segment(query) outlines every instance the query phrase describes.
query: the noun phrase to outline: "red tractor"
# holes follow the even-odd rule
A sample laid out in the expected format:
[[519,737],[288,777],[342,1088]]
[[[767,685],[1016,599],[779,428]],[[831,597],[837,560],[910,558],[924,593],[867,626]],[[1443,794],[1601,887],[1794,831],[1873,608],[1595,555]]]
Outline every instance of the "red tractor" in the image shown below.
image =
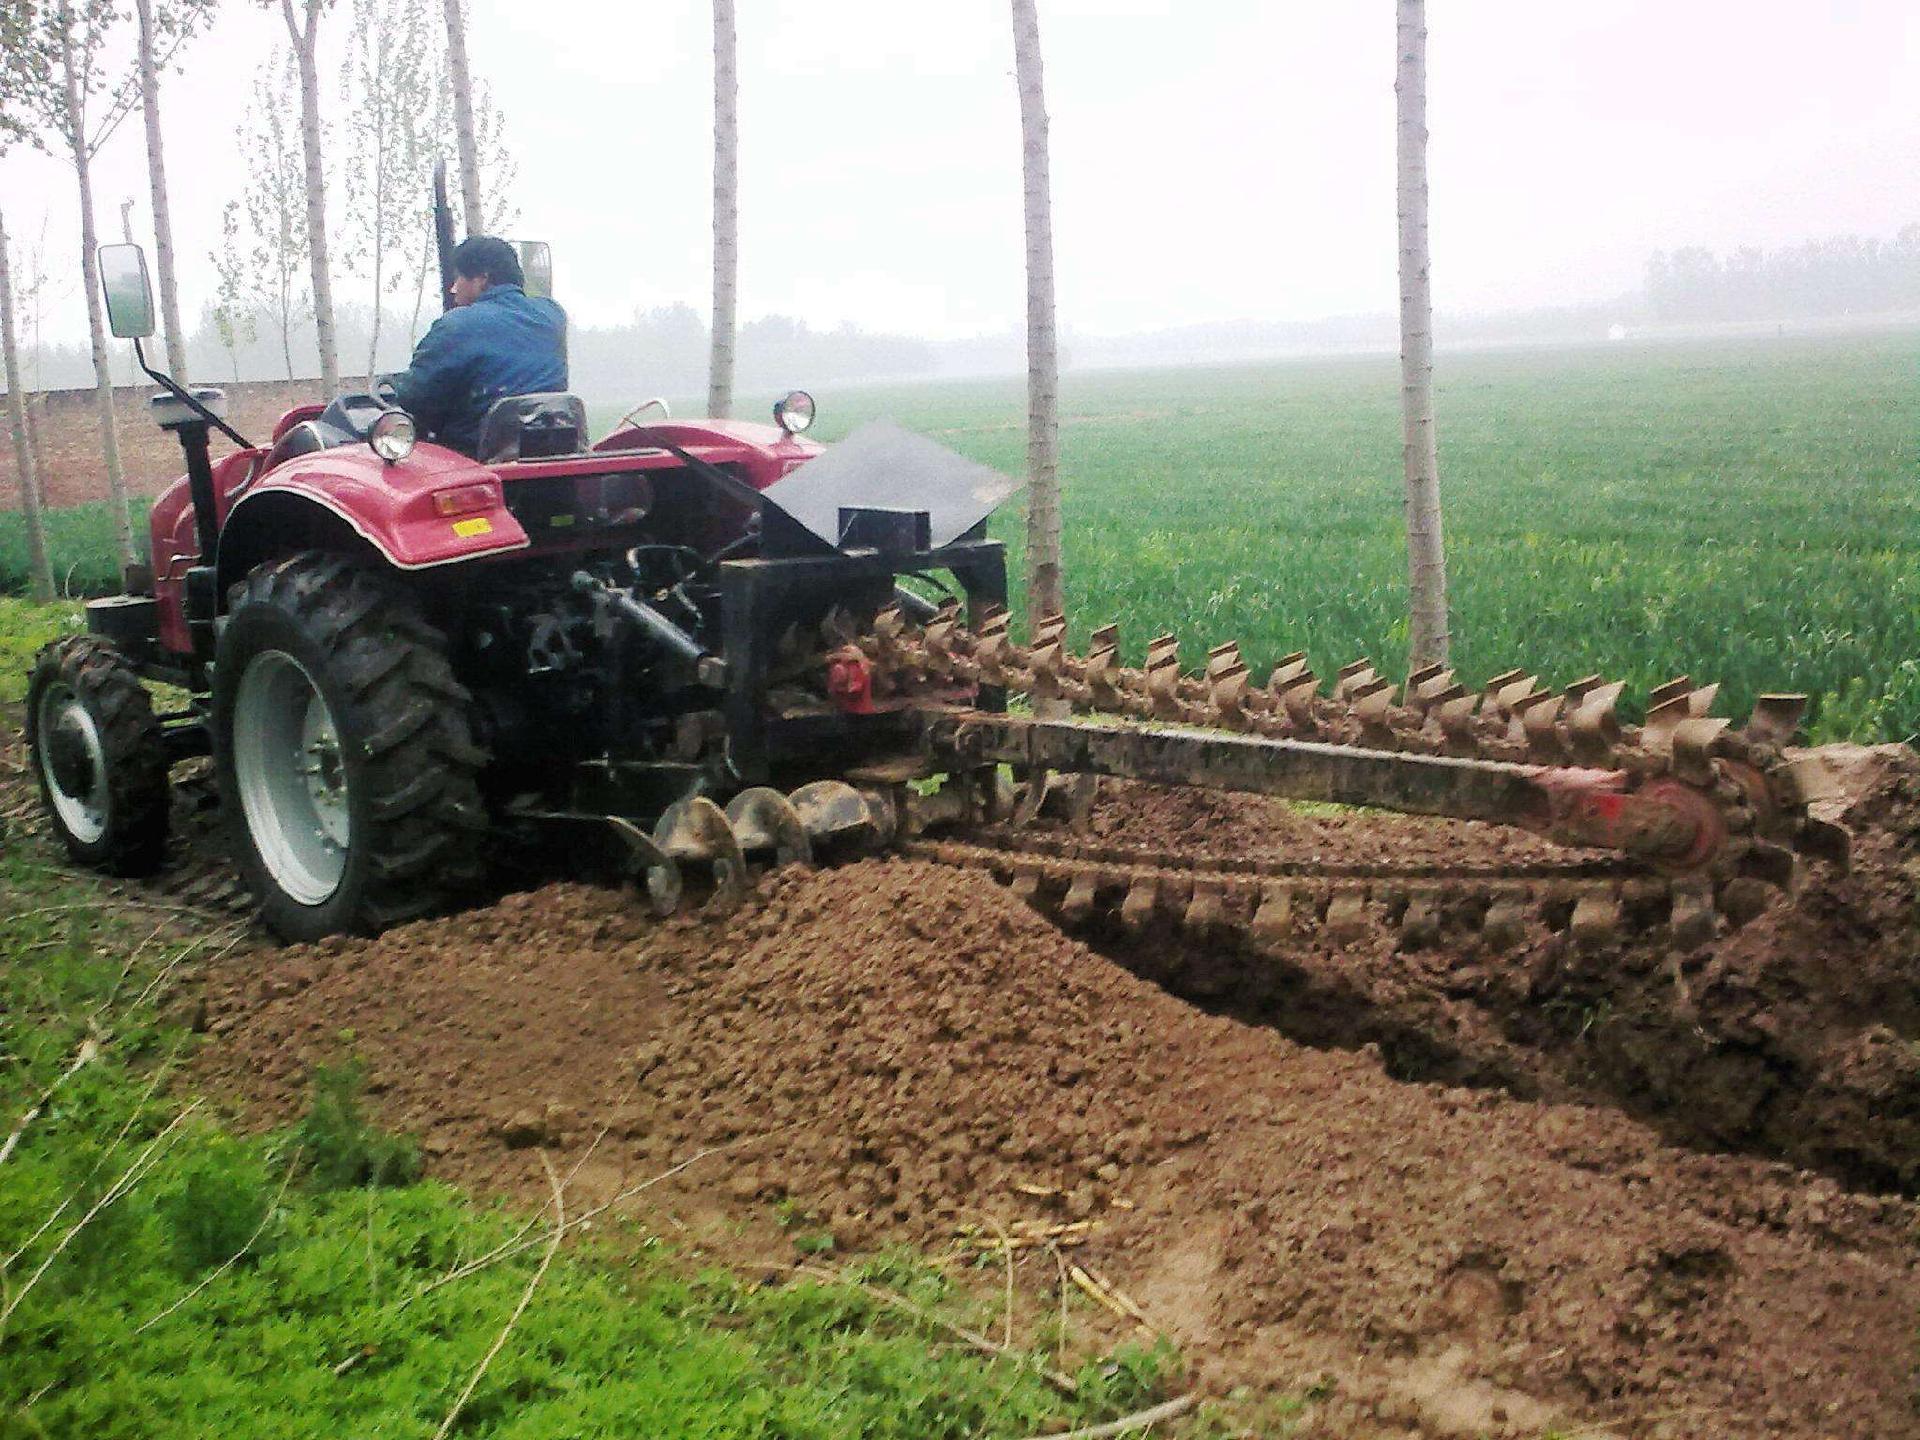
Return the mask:
[[[1434,665],[1395,685],[1358,660],[1323,689],[1301,653],[1283,658],[1258,685],[1237,645],[1214,647],[1200,672],[1183,670],[1175,637],[1152,640],[1143,667],[1124,666],[1112,625],[1073,654],[1061,616],[1034,617],[1026,645],[1009,634],[1004,556],[983,526],[1016,483],[883,422],[825,449],[803,438],[813,401],[796,391],[775,407],[776,425],[626,419],[595,444],[570,394],[502,398],[482,424],[478,460],[415,439],[409,416],[365,393],[287,412],[263,446],[224,422],[218,391],[189,392],[148,367],[137,343],[154,329],[143,256],[131,245],[101,252],[111,321],[158,384],[154,418],[179,436],[188,468],[152,509],[151,558],[120,595],[88,605],[89,632],[44,651],[29,687],[29,746],[52,820],[74,857],[125,875],[154,870],[164,858],[172,764],[210,753],[237,863],[269,927],[289,939],[381,928],[445,905],[480,877],[492,834],[528,833],[571,862],[595,836],[643,873],[657,907],[672,907],[688,874],[737,899],[751,859],[804,860],[822,846],[902,842],[921,856],[990,871],[1074,924],[1183,924],[1214,941],[1232,929],[1263,945],[1299,929],[1333,936],[1382,920],[1415,945],[1456,926],[1509,946],[1542,925],[1593,947],[1645,930],[1688,948],[1760,912],[1811,857],[1844,855],[1845,834],[1810,812],[1820,768],[1788,753],[1806,698],[1764,695],[1743,728],[1710,714],[1717,688],[1678,679],[1648,695],[1641,726],[1620,719],[1621,685],[1591,675],[1555,693],[1517,669],[1472,692]],[[1167,854],[1017,828],[1059,797],[1084,805],[1092,784],[1048,785],[1055,775],[1115,777],[1306,798],[1516,826],[1570,846],[1563,860],[1496,873],[1415,862],[1356,868],[1236,852],[1227,836]],[[185,690],[184,707],[156,715],[147,681]],[[968,828],[964,841],[917,842],[937,821]],[[1026,778],[1008,830],[1007,773]],[[214,427],[240,448],[212,463]],[[1030,695],[1036,715],[1007,713],[1011,693]]]
[[[130,244],[100,251],[114,335],[134,339],[142,368],[158,383],[153,418],[180,438],[188,470],[152,506],[150,564],[131,573],[125,594],[88,605],[88,634],[52,645],[35,664],[26,729],[50,818],[74,858],[124,876],[156,870],[168,839],[170,766],[210,753],[235,857],[269,927],[287,939],[380,928],[433,911],[476,880],[496,825],[612,827],[639,852],[659,898],[678,890],[674,851],[700,853],[729,801],[735,831],[787,851],[862,818],[848,786],[813,787],[796,810],[782,790],[843,775],[849,765],[907,742],[908,718],[875,704],[843,666],[838,700],[826,692],[821,631],[836,607],[867,616],[898,598],[929,615],[927,601],[895,592],[899,574],[944,570],[976,605],[1005,601],[1004,557],[981,527],[1012,482],[886,426],[848,447],[844,462],[811,474],[823,447],[803,437],[814,402],[796,391],[774,407],[776,425],[634,418],[590,444],[582,402],[567,394],[506,397],[484,419],[478,460],[415,439],[411,417],[369,393],[289,410],[262,444],[226,424],[220,391],[184,389],[148,366],[138,342],[154,330],[143,254]],[[184,708],[156,714],[147,681],[184,690]],[[213,462],[211,429],[239,447]]]

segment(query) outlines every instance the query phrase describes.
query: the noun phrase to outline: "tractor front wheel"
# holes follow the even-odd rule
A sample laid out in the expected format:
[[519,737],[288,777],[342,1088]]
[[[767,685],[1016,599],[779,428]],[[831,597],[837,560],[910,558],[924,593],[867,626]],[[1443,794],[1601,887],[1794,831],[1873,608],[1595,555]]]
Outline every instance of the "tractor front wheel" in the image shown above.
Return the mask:
[[26,742],[48,816],[72,858],[117,876],[147,876],[159,869],[164,858],[170,803],[166,746],[147,691],[131,661],[109,642],[91,635],[71,637],[48,646],[38,655],[28,687],[26,717]]
[[471,741],[466,694],[447,664],[444,639],[388,576],[342,556],[311,552],[262,564],[235,590],[215,658],[214,739],[221,793],[234,848],[267,926],[287,941],[345,932],[371,933],[441,908],[477,878],[486,823],[475,779],[485,757]]

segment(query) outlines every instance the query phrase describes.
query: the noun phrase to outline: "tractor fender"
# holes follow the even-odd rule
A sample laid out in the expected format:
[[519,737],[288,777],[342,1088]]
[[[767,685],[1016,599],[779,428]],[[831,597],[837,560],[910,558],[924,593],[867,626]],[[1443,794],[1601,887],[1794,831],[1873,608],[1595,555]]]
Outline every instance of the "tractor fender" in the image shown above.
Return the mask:
[[[315,545],[360,550],[399,570],[413,572],[526,549],[531,541],[505,505],[499,479],[491,471],[441,451],[446,460],[411,476],[381,472],[410,470],[412,464],[332,467],[296,461],[277,469],[238,497],[226,512],[217,558],[218,585],[222,595],[260,562],[277,554]],[[460,491],[462,505],[452,513],[443,513],[437,497],[447,491]]]
[[617,452],[672,444],[691,451],[712,463],[734,466],[754,488],[763,490],[826,448],[805,436],[788,434],[774,425],[723,419],[698,419],[625,425],[592,446],[595,453]]

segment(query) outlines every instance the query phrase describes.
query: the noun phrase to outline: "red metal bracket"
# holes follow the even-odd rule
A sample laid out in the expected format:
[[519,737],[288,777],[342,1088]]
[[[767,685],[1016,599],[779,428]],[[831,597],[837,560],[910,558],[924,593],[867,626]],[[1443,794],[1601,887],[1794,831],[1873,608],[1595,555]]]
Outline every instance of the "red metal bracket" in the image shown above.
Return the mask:
[[1725,817],[1704,793],[1676,779],[1662,776],[1632,791],[1624,789],[1629,776],[1619,771],[1553,768],[1539,770],[1533,779],[1549,800],[1549,818],[1541,831],[1559,843],[1600,847],[1623,852],[1674,870],[1694,870],[1712,861],[1728,840]]
[[827,691],[835,706],[843,712],[854,714],[878,713],[872,697],[872,672],[866,656],[856,646],[846,646],[834,651],[828,656]]

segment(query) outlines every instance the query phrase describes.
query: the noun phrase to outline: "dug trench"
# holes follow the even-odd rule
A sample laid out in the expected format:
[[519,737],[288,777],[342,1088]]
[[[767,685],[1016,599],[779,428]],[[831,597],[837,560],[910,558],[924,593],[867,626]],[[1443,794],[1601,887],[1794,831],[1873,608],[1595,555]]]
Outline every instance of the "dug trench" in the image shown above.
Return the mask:
[[[1209,1011],[1272,1028],[1308,1046],[1374,1047],[1395,1079],[1501,1089],[1521,1099],[1615,1105],[1687,1147],[1749,1152],[1829,1174],[1850,1187],[1913,1194],[1920,1186],[1920,831],[1920,765],[1910,749],[1828,747],[1850,794],[1829,811],[1856,839],[1847,867],[1809,863],[1791,899],[1713,944],[1674,951],[1663,928],[1628,929],[1619,942],[1588,949],[1541,922],[1520,947],[1495,949],[1467,926],[1411,946],[1387,923],[1332,941],[1307,921],[1278,943],[1231,931],[1198,940],[1163,919],[1141,934],[1102,911],[1074,930],[1093,949]],[[1141,788],[1110,790],[1090,821],[1097,838],[1185,853],[1223,853],[1221,837],[1235,837],[1235,851],[1340,865],[1434,862],[1491,873],[1566,853],[1518,834],[1471,825],[1353,816],[1307,818],[1283,804],[1188,790],[1176,796]]]
[[[842,1253],[904,1241],[941,1251],[967,1230],[1062,1225],[1060,1257],[1103,1279],[1183,1349],[1206,1387],[1252,1386],[1314,1396],[1300,1434],[1511,1435],[1890,1437],[1920,1434],[1914,1387],[1915,1204],[1878,1182],[1913,1183],[1912,1072],[1916,773],[1894,765],[1852,807],[1860,845],[1851,875],[1816,877],[1764,919],[1673,966],[1623,949],[1605,973],[1544,937],[1502,958],[1459,949],[1396,954],[1390,939],[1279,957],[1272,981],[1232,980],[1202,1008],[1065,933],[984,877],[897,858],[763,876],[742,912],[655,921],[621,891],[562,883],[384,936],[226,958],[203,978],[199,1080],[264,1124],[296,1112],[313,1065],[358,1052],[383,1120],[420,1135],[436,1172],[481,1189],[544,1196],[536,1148],[573,1167],[584,1200],[614,1195],[701,1157],[638,1197],[648,1223],[773,1276],[794,1251],[774,1217]],[[1099,822],[1136,839],[1210,833],[1326,853],[1514,844],[1441,829],[1123,793]],[[1127,956],[1191,989],[1205,968],[1244,976],[1244,955]],[[1732,1106],[1739,1068],[1700,1069],[1717,1048],[1759,1057],[1764,1103]],[[1057,1282],[1053,1254],[1022,1250],[1021,1282],[1043,1297]],[[1572,1019],[1589,994],[1640,1020]],[[1729,1146],[1820,1160],[1827,1175]],[[1673,1023],[1650,1018],[1655,1004],[1685,1006]]]

